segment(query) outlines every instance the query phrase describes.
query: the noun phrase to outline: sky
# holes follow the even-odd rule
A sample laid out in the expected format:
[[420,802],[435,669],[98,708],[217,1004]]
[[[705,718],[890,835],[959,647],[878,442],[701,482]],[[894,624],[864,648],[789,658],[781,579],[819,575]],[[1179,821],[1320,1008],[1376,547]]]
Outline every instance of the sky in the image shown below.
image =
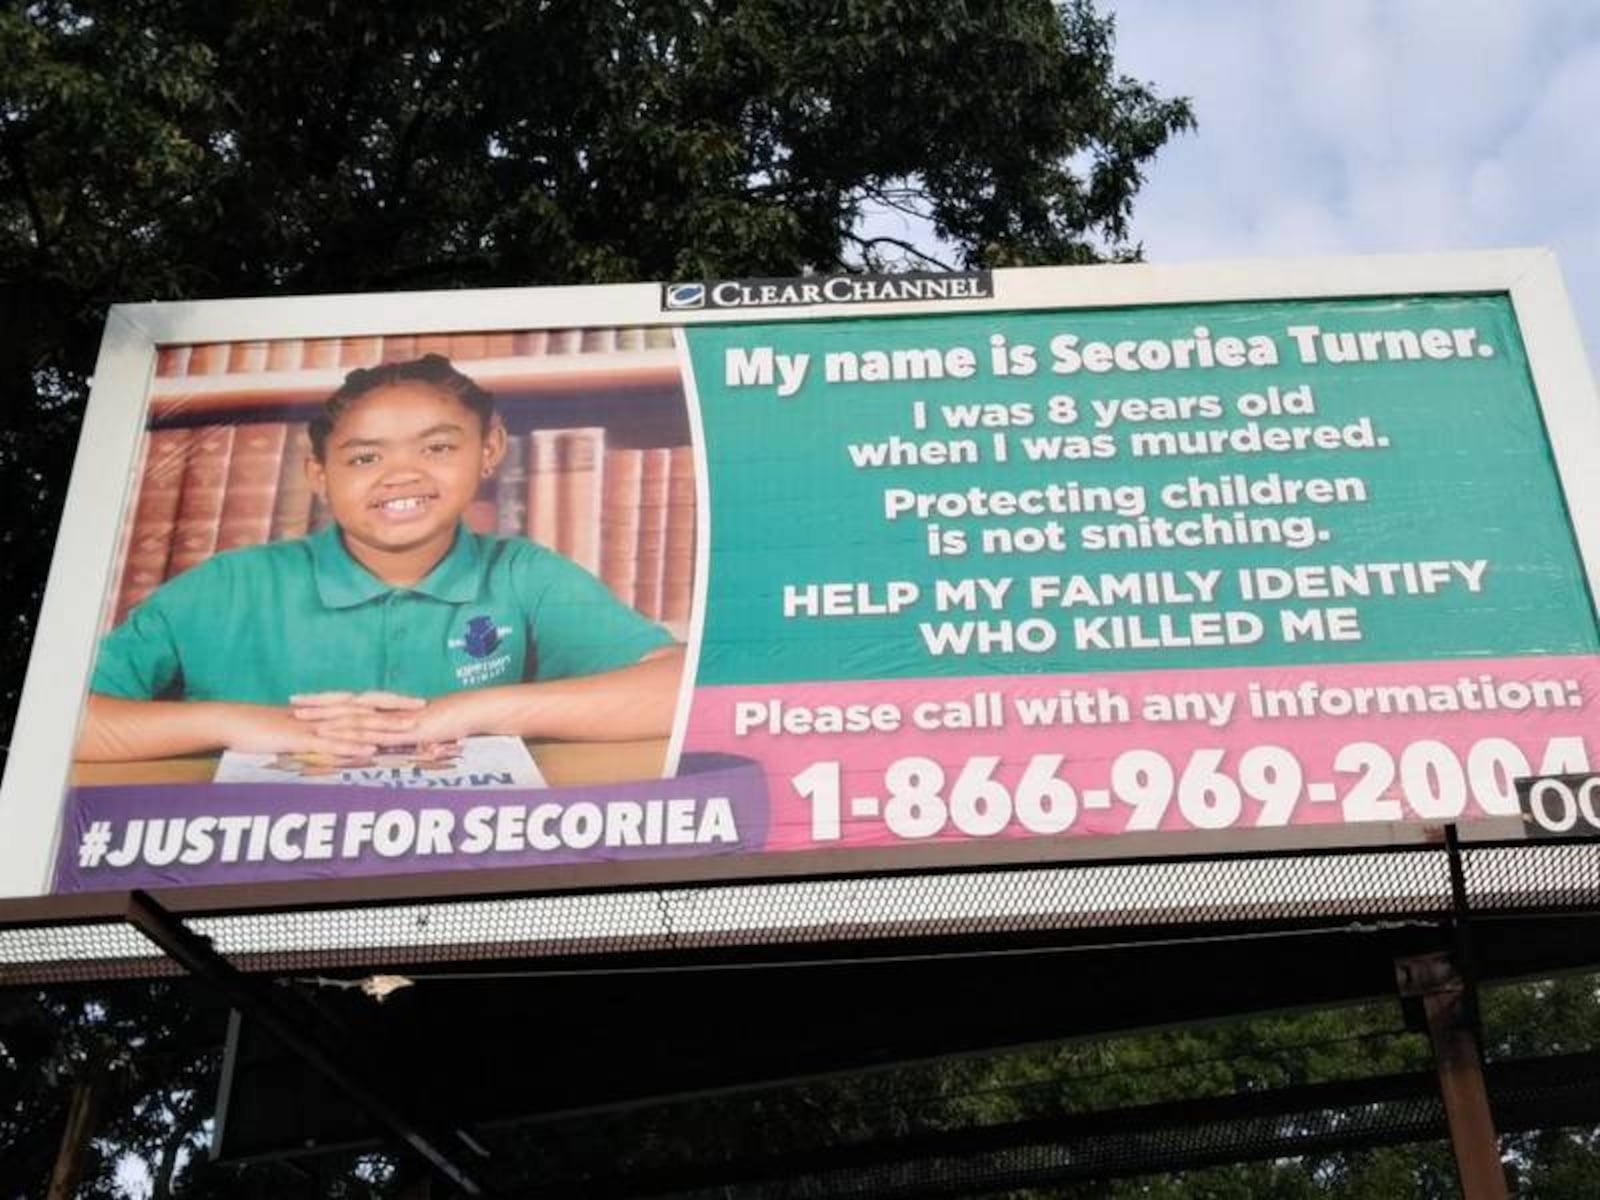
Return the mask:
[[1548,247],[1558,256],[1592,364],[1600,362],[1600,0],[1100,0],[1117,19],[1116,61],[1119,72],[1150,83],[1158,95],[1190,97],[1199,129],[1168,144],[1150,168],[1134,208],[1132,232],[1151,263],[1267,257]]

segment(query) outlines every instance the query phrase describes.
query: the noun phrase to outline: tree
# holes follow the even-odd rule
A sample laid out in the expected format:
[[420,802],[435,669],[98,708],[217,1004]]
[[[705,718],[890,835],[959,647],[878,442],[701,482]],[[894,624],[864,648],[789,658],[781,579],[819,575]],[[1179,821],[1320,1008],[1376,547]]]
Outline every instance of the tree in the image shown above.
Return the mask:
[[[118,988],[60,987],[47,992],[6,994],[0,1013],[0,1195],[42,1194],[45,1180],[53,1177],[61,1195],[112,1197],[119,1160],[128,1150],[143,1153],[150,1161],[156,1199],[170,1195],[161,1185],[203,1138],[202,1126],[213,1101],[223,1017],[187,980],[174,983],[128,985]],[[86,1139],[67,1131],[81,1116]],[[62,1142],[71,1141],[73,1149],[62,1155]]]
[[[1349,1007],[1312,1012],[1258,1015],[1204,1026],[1122,1035],[904,1066],[872,1074],[820,1080],[750,1095],[713,1097],[633,1112],[566,1119],[496,1148],[497,1157],[523,1156],[525,1177],[545,1179],[557,1194],[604,1194],[594,1184],[626,1179],[641,1184],[676,1169],[770,1154],[809,1155],[808,1169],[820,1174],[848,1159],[839,1150],[878,1139],[949,1132],[1178,1100],[1193,1101],[1202,1120],[1209,1097],[1434,1069],[1426,1033],[1406,1027],[1398,997]],[[1448,1143],[1441,1140],[1329,1152],[1313,1157],[1238,1163],[1170,1174],[1036,1186],[1003,1194],[1013,1200],[1135,1200],[1257,1200],[1385,1200],[1398,1196],[1447,1200],[1461,1193]],[[1484,1049],[1490,1060],[1589,1050],[1600,1036],[1596,974],[1492,987],[1483,993]],[[1516,1194],[1574,1200],[1594,1194],[1595,1129],[1580,1128],[1501,1136],[1509,1183]],[[1018,1168],[1045,1167],[1049,1156],[984,1159],[979,1153],[966,1177],[959,1159],[931,1167],[940,1183],[959,1180],[973,1192]],[[868,1194],[872,1167],[858,1167],[862,1174],[814,1194]],[[752,1187],[735,1195],[812,1194],[805,1188],[765,1191]]]
[[[1111,23],[1086,0],[1015,0],[979,6],[951,0],[441,0],[382,6],[312,0],[37,0],[0,9],[0,505],[0,568],[7,635],[0,649],[6,739],[21,679],[105,310],[113,302],[226,296],[756,275],[951,264],[1000,265],[1137,257],[1128,222],[1144,167],[1167,140],[1191,125],[1189,108],[1115,72]],[[195,1078],[212,1061],[215,1027],[173,1021],[160,994],[133,986],[85,996],[38,996],[0,1025],[17,1152],[4,1159],[8,1195],[61,1128],[70,1083],[95,1080],[107,1128],[156,1166],[158,1189],[229,1192],[183,1154],[195,1128]],[[89,1156],[84,1194],[105,1194],[116,1163],[98,1143]],[[938,240],[906,236],[869,213],[916,222]],[[113,1053],[100,1036],[162,1051]],[[350,1175],[345,1195],[370,1190]]]
[[[958,0],[555,0],[424,0],[398,7],[287,0],[42,0],[0,12],[0,314],[7,336],[0,340],[0,469],[8,518],[0,535],[10,634],[3,649],[8,711],[14,704],[68,464],[106,305],[118,301],[291,293],[786,274],[839,268],[1075,262],[1137,255],[1127,224],[1144,167],[1170,137],[1191,125],[1189,107],[1115,73],[1111,22],[1084,0],[970,6]],[[940,251],[861,225],[869,210],[915,216],[944,242]]]

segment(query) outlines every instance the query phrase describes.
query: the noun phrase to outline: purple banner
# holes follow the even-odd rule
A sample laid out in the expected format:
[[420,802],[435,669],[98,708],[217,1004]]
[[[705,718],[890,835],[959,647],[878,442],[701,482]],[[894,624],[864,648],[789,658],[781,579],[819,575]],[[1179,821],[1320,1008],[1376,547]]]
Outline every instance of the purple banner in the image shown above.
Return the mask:
[[767,842],[769,809],[765,777],[760,765],[725,754],[688,754],[674,779],[556,789],[440,790],[415,791],[345,786],[205,783],[71,788],[55,877],[56,893],[384,875],[760,852]]

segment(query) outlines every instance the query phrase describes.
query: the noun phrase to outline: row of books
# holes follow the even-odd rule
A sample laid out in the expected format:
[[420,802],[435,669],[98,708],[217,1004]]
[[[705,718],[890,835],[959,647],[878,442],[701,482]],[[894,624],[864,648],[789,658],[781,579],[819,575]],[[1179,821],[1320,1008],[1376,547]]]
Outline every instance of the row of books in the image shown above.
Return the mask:
[[[477,532],[526,537],[557,550],[598,576],[622,602],[681,634],[690,616],[695,568],[696,498],[693,450],[688,446],[637,448],[607,446],[604,427],[542,429],[511,437],[501,470],[485,484],[464,518]],[[225,550],[303,536],[325,525],[329,515],[310,489],[303,466],[311,446],[305,423],[257,422],[159,429],[148,434],[133,518],[124,528],[123,563],[110,622],[117,624],[161,583]]]
[[672,349],[672,331],[665,327],[592,328],[443,334],[387,335],[245,341],[164,346],[157,355],[157,377],[197,376],[371,366],[386,362],[410,360],[428,354],[440,354],[458,362],[488,359],[569,355]]
[[601,579],[617,597],[646,616],[680,632],[689,619],[693,593],[697,505],[694,455],[691,446],[635,448],[607,447],[604,427],[538,429],[509,439],[506,456],[495,476],[485,484],[464,518],[476,532],[528,537],[563,554]]

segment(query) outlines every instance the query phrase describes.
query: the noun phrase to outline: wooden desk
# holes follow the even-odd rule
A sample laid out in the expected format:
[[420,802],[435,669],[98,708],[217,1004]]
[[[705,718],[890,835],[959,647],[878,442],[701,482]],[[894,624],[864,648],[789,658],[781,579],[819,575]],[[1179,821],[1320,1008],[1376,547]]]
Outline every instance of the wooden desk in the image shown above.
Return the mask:
[[[660,777],[668,742],[664,738],[624,742],[551,743],[529,742],[528,746],[542,774],[553,787],[626,782]],[[70,782],[76,786],[210,782],[219,757],[214,755],[134,762],[74,762]]]

